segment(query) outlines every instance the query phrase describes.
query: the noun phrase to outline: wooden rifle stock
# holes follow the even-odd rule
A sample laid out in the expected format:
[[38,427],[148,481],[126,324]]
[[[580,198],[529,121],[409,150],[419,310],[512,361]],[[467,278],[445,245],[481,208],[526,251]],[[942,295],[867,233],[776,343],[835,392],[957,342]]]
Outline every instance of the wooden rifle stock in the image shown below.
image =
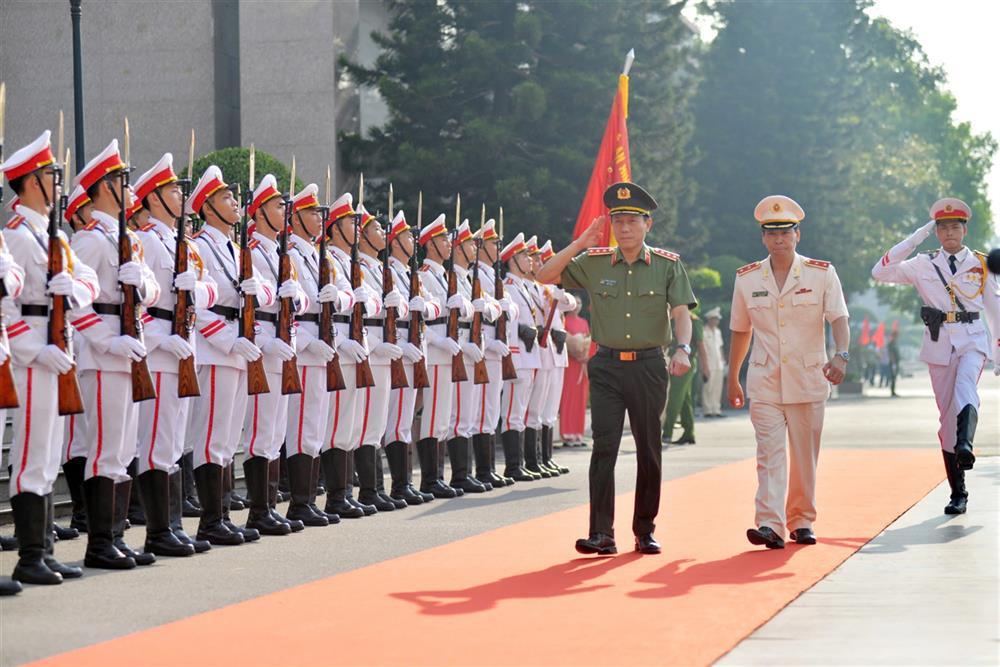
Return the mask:
[[[354,241],[352,245],[350,269],[351,273],[351,284],[353,289],[359,288],[362,283],[362,278],[360,262],[358,256],[358,247],[360,239],[360,223],[361,213],[355,215],[355,230]],[[350,339],[364,346],[364,303],[356,303],[353,308],[349,326],[350,330]],[[364,388],[375,386],[375,381],[369,361],[366,357],[356,364],[356,388]]]
[[[457,292],[457,277],[454,264],[454,255],[455,239],[452,240],[447,272],[447,297],[449,301]],[[460,351],[453,356],[452,362],[451,375],[452,382],[457,383],[463,382],[468,380],[467,370],[464,364],[463,353]],[[459,308],[451,308],[449,311],[446,330],[447,336],[457,343],[459,339]]]
[[[279,244],[279,281],[283,283],[291,279],[291,260],[288,254],[288,238],[291,222],[291,213],[292,203],[290,197],[286,202],[286,216],[285,227],[281,234]],[[280,299],[276,334],[278,338],[294,349],[294,343],[292,330],[293,322],[293,298],[288,297]],[[294,355],[291,359],[283,361],[282,368],[281,393],[285,395],[300,394],[302,390],[296,358]]]
[[[72,331],[66,317],[67,299],[62,295],[52,295],[48,328],[48,343],[55,345],[73,359]],[[73,367],[65,373],[59,375],[57,379],[57,392],[58,414],[63,416],[83,413],[84,409],[74,358]],[[64,270],[63,244],[59,236],[58,220],[62,217],[66,198],[60,197],[59,206],[53,205],[49,218],[48,241],[48,280]],[[61,173],[57,171],[57,180]]]
[[[244,293],[241,297],[240,328],[240,336],[255,343],[256,309],[256,299],[254,295]],[[251,396],[270,392],[263,363],[262,356],[253,361],[247,361],[247,393]],[[246,206],[243,206],[244,216],[240,233],[240,283],[253,275],[252,251],[249,246],[248,229],[248,221],[245,214]],[[252,198],[252,189],[248,195]]]
[[[335,350],[334,357],[326,364],[327,392],[343,390],[347,387],[336,349],[335,338],[335,327],[333,319],[334,311],[334,303],[326,302],[321,304],[321,310],[319,326],[319,334],[321,340]],[[319,275],[318,288],[320,289],[333,282],[335,277],[334,270],[327,249],[327,235],[325,229],[321,236],[319,248]],[[324,225],[328,215],[328,209],[324,208],[322,214]]]
[[538,340],[539,346],[545,348],[548,346],[548,340],[557,307],[556,299],[551,299],[551,306],[547,316],[542,330],[539,335]]
[[[386,343],[397,344],[398,340],[397,323],[397,313],[395,308],[386,308],[383,332],[383,338]],[[390,376],[392,389],[408,388],[409,384],[406,377],[404,362],[401,358],[390,361]],[[384,251],[384,258],[382,270],[383,276],[383,300],[394,288],[394,278],[389,260],[390,250],[388,244]]]
[[[415,346],[422,349],[423,337],[423,313],[418,311],[411,311],[408,341]],[[421,285],[416,260],[416,243],[414,243],[414,249],[410,259],[409,288],[409,296],[410,300],[421,294]],[[414,389],[421,389],[431,387],[427,371],[425,358],[421,357],[414,365],[413,372],[413,383]]]
[[[121,326],[121,334],[142,341],[142,328],[138,287],[121,283],[120,287],[123,295],[120,320]],[[127,166],[121,170],[120,185],[120,205],[118,231],[119,267],[133,260],[131,238],[128,230],[126,218],[127,196],[130,170]],[[133,402],[139,402],[156,398],[156,392],[146,359],[144,357],[138,361],[131,361],[131,385]]]
[[[482,298],[482,289],[479,274],[479,260],[482,241],[477,239],[475,261],[473,268],[472,285],[472,296],[474,300]],[[483,345],[482,328],[482,312],[474,312],[470,330],[470,341],[482,350]],[[489,375],[485,356],[475,363],[473,376],[475,385],[489,384]]]
[[[196,317],[192,293],[186,290],[176,290],[176,299],[172,323],[172,334],[190,342],[195,325]],[[188,270],[189,250],[186,231],[187,217],[184,211],[190,189],[190,178],[181,181],[182,193],[181,212],[176,221],[174,278]],[[195,366],[195,356],[191,355],[185,359],[178,360],[178,398],[200,396],[200,388]]]
[[[511,353],[509,352],[501,360],[502,378],[504,381],[517,379],[517,373],[513,362]],[[494,265],[494,298],[500,301],[505,295],[501,272],[501,263],[498,257]],[[506,311],[502,311],[495,325],[495,335],[497,339],[506,343],[508,339],[507,335],[508,319]]]

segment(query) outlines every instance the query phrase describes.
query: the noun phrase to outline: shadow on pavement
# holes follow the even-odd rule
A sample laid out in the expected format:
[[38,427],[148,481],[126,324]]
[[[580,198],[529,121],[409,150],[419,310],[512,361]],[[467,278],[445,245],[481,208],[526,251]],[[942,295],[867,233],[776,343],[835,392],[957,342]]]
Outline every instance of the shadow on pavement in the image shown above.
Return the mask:
[[461,498],[445,500],[435,500],[431,508],[423,512],[410,516],[408,520],[412,521],[449,512],[478,507],[494,506],[534,498],[539,498],[573,492],[573,490],[547,487],[518,488],[503,494],[490,493],[473,495],[467,494]]
[[949,523],[957,517],[953,516],[940,515],[926,520],[918,524],[895,529],[887,530],[875,538],[862,549],[861,554],[891,554],[904,552],[909,546],[922,545],[946,544],[969,536],[983,529],[982,525],[968,526]]

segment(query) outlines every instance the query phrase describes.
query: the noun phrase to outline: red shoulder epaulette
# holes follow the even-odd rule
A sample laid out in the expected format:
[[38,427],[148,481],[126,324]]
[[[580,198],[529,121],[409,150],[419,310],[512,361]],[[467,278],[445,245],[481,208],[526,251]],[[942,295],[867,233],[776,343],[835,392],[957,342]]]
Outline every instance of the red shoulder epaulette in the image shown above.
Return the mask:
[[193,239],[197,239],[201,237],[205,232],[204,229],[202,229],[189,236]]
[[804,263],[809,266],[812,266],[818,268],[826,269],[830,266],[830,262],[821,260],[810,259],[806,259]]
[[505,284],[510,285],[514,285],[514,282],[512,277],[507,277],[505,281],[504,280]]
[[15,229],[24,221],[24,217],[20,215],[16,215],[7,223],[6,228],[9,229]]
[[98,224],[98,220],[92,220],[91,222],[85,225],[82,229],[82,230],[87,231],[91,231],[95,228],[96,228]]
[[428,271],[430,270],[430,266],[425,264],[419,267],[419,271],[424,272]]
[[256,239],[254,239],[248,242],[247,246],[250,250],[255,249],[260,246],[260,241]]
[[614,253],[614,248],[610,247],[593,247],[587,250],[587,256],[599,256],[608,255]]
[[736,275],[740,276],[760,268],[762,263],[759,261],[744,266],[736,270]]
[[147,224],[140,227],[138,231],[147,232],[155,228],[155,224],[153,223],[147,223]]
[[651,250],[653,254],[667,259],[673,261],[680,261],[680,255],[669,251],[658,248],[652,248]]

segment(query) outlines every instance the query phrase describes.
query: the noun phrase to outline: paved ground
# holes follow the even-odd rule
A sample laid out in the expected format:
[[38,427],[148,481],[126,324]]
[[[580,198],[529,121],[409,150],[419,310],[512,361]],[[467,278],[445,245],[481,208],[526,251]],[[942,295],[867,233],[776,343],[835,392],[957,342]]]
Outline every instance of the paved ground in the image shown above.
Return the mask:
[[[85,578],[49,588],[31,587],[18,597],[0,600],[0,665],[18,664],[244,600],[585,503],[588,450],[560,450],[557,458],[572,469],[571,475],[488,494],[432,504],[236,548],[216,548],[210,553],[122,573],[87,572]],[[1000,381],[984,375],[984,411],[978,441],[982,458],[973,477],[972,513],[946,523],[939,514],[946,494],[940,488],[867,547],[736,648],[725,660],[734,663],[820,663],[834,645],[850,643],[857,634],[883,651],[839,654],[838,663],[969,663],[984,659],[983,647],[996,649],[996,623],[983,610],[996,603],[998,510],[985,501],[1000,477],[995,456],[1000,438]],[[829,404],[824,443],[825,448],[936,447],[936,410],[924,375],[903,383],[901,398],[842,399]],[[697,446],[670,449],[664,456],[664,477],[679,477],[754,455],[752,433],[745,413],[698,423]],[[625,445],[618,467],[619,491],[632,488],[635,471],[634,448]],[[69,563],[81,560],[84,544],[79,540],[58,545],[58,556]],[[848,603],[838,614],[814,608],[842,590]],[[864,634],[852,623],[858,606],[871,618]],[[0,571],[9,572],[14,562],[10,552],[0,555]],[[964,626],[970,641],[961,643],[955,630],[967,618],[977,619]],[[951,631],[931,633],[937,618],[948,619]],[[864,597],[876,576],[885,592]],[[733,499],[746,505],[748,527],[752,519],[752,498]],[[126,535],[131,544],[142,544],[141,528]],[[330,602],[350,615],[350,599]],[[936,644],[944,653],[919,650],[920,643]],[[666,498],[661,512],[689,511],[693,508],[672,508]],[[886,650],[901,645],[916,646],[913,653]],[[903,622],[921,608],[936,610]],[[773,636],[794,638],[787,643],[768,642]]]

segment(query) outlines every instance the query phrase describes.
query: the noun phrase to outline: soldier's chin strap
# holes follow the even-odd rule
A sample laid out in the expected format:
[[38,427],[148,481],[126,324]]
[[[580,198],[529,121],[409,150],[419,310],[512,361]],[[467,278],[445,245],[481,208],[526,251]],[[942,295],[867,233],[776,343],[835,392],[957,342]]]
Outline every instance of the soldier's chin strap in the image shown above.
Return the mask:
[[346,219],[347,216],[343,216],[334,222],[333,225],[341,239],[346,246],[350,246],[354,245],[347,241],[343,231],[340,224],[339,225],[340,221]]
[[39,169],[32,172],[32,174],[42,194],[43,198],[45,202],[46,209],[50,209],[54,205],[50,200],[47,192],[41,180],[39,173],[41,170]]
[[231,223],[226,220],[218,211],[209,199],[205,201],[205,205],[207,205],[215,216],[224,224],[230,227],[235,227],[237,220]]
[[264,220],[269,228],[276,234],[279,233],[279,228],[274,226],[270,221],[269,217],[265,209],[264,211],[263,205],[258,209],[263,216]]
[[520,263],[518,255],[515,255],[512,259],[518,271],[522,275],[518,277],[528,276],[529,272],[524,269]]
[[158,188],[153,191],[160,203],[169,215],[176,221],[180,216],[174,213],[172,209],[167,204],[163,198],[160,192],[160,188]]
[[466,263],[466,268],[471,267],[473,263],[466,252],[465,248],[464,243],[459,245],[459,249]]

